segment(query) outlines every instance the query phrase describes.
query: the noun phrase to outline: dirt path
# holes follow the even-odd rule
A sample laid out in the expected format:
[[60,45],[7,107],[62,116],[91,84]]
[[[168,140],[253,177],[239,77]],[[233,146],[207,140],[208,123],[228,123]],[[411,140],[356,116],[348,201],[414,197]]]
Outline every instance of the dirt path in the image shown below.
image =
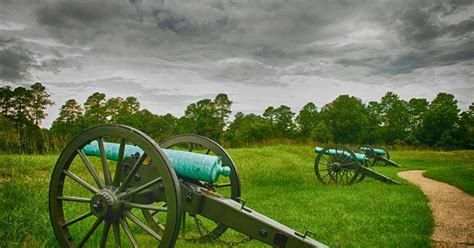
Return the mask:
[[411,182],[420,187],[429,200],[429,205],[433,212],[435,223],[435,229],[432,238],[436,243],[436,247],[462,247],[469,246],[474,247],[474,197],[467,194],[455,187],[448,184],[427,178],[422,175],[424,171],[420,170],[398,172],[398,176]]

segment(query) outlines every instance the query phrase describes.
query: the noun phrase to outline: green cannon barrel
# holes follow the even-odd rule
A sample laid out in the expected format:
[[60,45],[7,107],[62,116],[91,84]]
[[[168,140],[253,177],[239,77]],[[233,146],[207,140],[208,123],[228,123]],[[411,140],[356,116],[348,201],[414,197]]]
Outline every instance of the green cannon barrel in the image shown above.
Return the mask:
[[[183,177],[213,183],[217,181],[220,175],[227,177],[230,175],[231,171],[230,167],[222,166],[222,159],[218,156],[208,155],[169,149],[162,149],[171,163],[177,175]],[[120,145],[116,143],[112,143],[104,142],[104,146],[107,159],[117,161],[118,159],[119,149]],[[91,156],[100,156],[99,146],[97,141],[92,141],[82,149],[85,154]],[[138,153],[140,156],[143,152],[138,146],[130,145],[126,145],[124,152],[125,157],[135,155]]]
[[[376,155],[382,155],[386,154],[386,153],[383,149],[373,148],[374,151]],[[359,149],[363,151],[367,151],[371,149],[367,147],[360,147]]]
[[[333,149],[327,149],[325,153],[329,155],[343,154],[347,156],[351,156],[349,155],[351,154],[345,151],[339,150],[341,151],[337,151]],[[369,159],[363,154],[358,153],[354,153],[356,157],[359,161],[365,161]],[[320,153],[325,149],[320,147],[319,147],[315,147],[315,151],[316,153]]]

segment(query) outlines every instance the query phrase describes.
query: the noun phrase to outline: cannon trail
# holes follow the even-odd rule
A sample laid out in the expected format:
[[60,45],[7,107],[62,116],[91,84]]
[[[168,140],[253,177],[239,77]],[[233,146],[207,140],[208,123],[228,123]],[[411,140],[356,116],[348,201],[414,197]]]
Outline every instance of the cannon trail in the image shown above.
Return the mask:
[[423,192],[429,199],[429,205],[432,210],[435,221],[435,229],[432,238],[436,243],[434,247],[457,247],[470,246],[474,244],[474,197],[467,194],[454,186],[441,182],[427,178],[423,176],[423,170],[414,170],[399,172],[398,176],[411,182],[420,187]]

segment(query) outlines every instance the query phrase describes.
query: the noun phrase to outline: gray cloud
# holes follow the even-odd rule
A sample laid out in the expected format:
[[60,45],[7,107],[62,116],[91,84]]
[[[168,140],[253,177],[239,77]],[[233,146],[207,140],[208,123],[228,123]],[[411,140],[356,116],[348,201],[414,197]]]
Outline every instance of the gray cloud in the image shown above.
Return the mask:
[[421,1],[416,1],[412,3],[408,3],[401,13],[395,12],[396,20],[394,23],[396,29],[400,37],[409,44],[414,46],[421,47],[429,46],[431,41],[444,36],[448,36],[452,38],[456,38],[460,36],[471,35],[474,31],[474,17],[472,17],[472,9],[471,11],[471,15],[468,14],[466,19],[454,24],[449,24],[446,20],[452,15],[457,14],[462,11],[469,11],[466,6],[473,5],[473,2],[464,0],[460,1],[455,1],[431,1],[427,2]]
[[25,80],[29,80],[31,76],[31,70],[51,71],[56,74],[60,72],[62,68],[80,68],[81,64],[77,61],[71,58],[65,58],[60,52],[56,51],[52,52],[56,57],[50,58],[36,52],[32,52],[26,42],[14,37],[0,37],[0,79],[1,79],[11,82],[15,82]]
[[[357,2],[300,0],[296,1],[233,1],[211,0],[200,2],[182,0],[176,1],[143,1],[135,0],[128,3],[109,0],[95,1],[70,1],[58,0],[39,4],[35,11],[38,23],[67,44],[77,44],[92,48],[93,53],[164,55],[178,58],[186,54],[196,54],[201,60],[219,61],[234,57],[260,61],[271,66],[278,64],[290,65],[296,61],[311,60],[315,58],[332,58],[344,65],[354,65],[392,74],[407,73],[420,68],[473,59],[472,52],[466,44],[472,43],[474,19],[469,13],[473,11],[473,2],[468,0],[400,1],[375,2],[362,0]],[[376,38],[385,44],[376,50],[371,44],[364,45],[363,39],[355,44],[349,35],[366,23],[370,23],[373,28],[383,30]],[[237,71],[220,67],[213,75],[244,81],[247,76],[231,76]],[[331,39],[348,40],[348,44],[335,47],[326,43]],[[449,39],[449,45],[443,45],[444,39]],[[456,20],[453,15],[462,15],[466,15]],[[269,71],[262,69],[261,76]],[[438,58],[445,61],[432,62]],[[230,70],[230,75],[222,75]],[[252,76],[254,72],[246,74]]]
[[125,94],[129,93],[130,94],[140,95],[149,93],[154,91],[150,89],[143,86],[131,79],[127,79],[120,77],[107,77],[79,83],[69,82],[49,82],[48,84],[58,88],[69,89],[75,91],[107,91],[111,89],[118,93]]
[[325,31],[325,26],[351,18],[353,12],[361,12],[364,5],[349,3],[342,1],[311,1],[305,0],[291,2],[285,1],[244,1],[240,2],[212,0],[202,2],[186,1],[133,1],[133,4],[120,4],[115,1],[104,0],[102,1],[50,1],[39,6],[35,12],[39,24],[45,27],[57,37],[69,44],[80,44],[92,46],[102,51],[110,51],[103,45],[115,37],[113,48],[121,52],[126,48],[131,50],[170,47],[180,48],[204,44],[214,51],[218,50],[226,53],[245,54],[259,56],[282,57],[292,53],[297,47],[334,34]]
[[[343,54],[335,61],[345,66],[354,66],[362,68],[367,68],[374,73],[387,73],[391,75],[409,73],[417,69],[455,64],[474,60],[474,49],[473,45],[474,39],[474,1],[450,1],[425,1],[405,2],[400,8],[396,8],[388,19],[391,23],[385,23],[387,29],[395,31],[397,40],[388,45],[381,51],[368,47],[368,52],[360,53],[355,56],[351,54]],[[384,18],[379,15],[378,20]]]
[[74,68],[77,70],[81,68],[82,68],[82,64],[76,60],[71,58],[68,58],[60,57],[58,58],[46,59],[40,62],[39,63],[39,64],[35,66],[36,69],[53,72],[55,74],[56,74],[60,73],[63,68]]
[[459,38],[457,37],[466,38],[470,38],[472,39],[474,35],[474,17],[469,18],[471,19],[461,21],[460,23],[456,24],[450,25],[444,28],[444,32],[448,34],[452,38]]
[[30,68],[34,66],[35,62],[33,58],[33,53],[24,47],[23,46],[20,41],[14,38],[8,38],[0,37],[0,79],[12,82],[14,81],[26,79],[30,76],[29,72]]
[[368,67],[372,69],[377,73],[383,73],[396,74],[409,73],[416,69],[428,67],[449,65],[473,60],[474,56],[474,47],[470,44],[465,43],[456,49],[432,49],[395,55],[393,56],[376,56],[359,59],[345,58],[338,59],[336,62],[346,66]]

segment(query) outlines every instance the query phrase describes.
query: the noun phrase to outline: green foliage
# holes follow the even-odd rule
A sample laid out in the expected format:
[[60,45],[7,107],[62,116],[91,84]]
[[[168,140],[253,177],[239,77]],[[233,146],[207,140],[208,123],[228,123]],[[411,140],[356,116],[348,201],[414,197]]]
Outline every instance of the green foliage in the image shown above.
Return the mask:
[[367,130],[366,128],[369,124],[369,114],[367,110],[360,99],[346,95],[341,95],[332,102],[324,106],[321,111],[321,115],[326,125],[331,131],[334,137],[334,141],[338,143],[361,143],[367,135]]
[[323,143],[329,143],[333,142],[334,138],[332,134],[330,129],[323,123],[325,122],[320,122],[313,130],[311,134],[311,138],[315,141]]
[[158,142],[160,142],[173,136],[176,132],[177,125],[178,119],[171,114],[167,114],[162,116],[156,115],[152,113],[145,109],[140,111],[134,115],[134,119],[138,121],[137,125],[133,126],[145,133]]
[[40,83],[35,83],[30,87],[31,89],[31,118],[34,124],[38,126],[47,115],[45,111],[47,106],[51,106],[55,103],[49,99],[50,96],[45,87]]
[[39,83],[35,83],[28,88],[20,87],[12,88],[8,86],[0,87],[0,111],[2,114],[2,121],[5,125],[2,129],[2,134],[0,137],[0,143],[3,143],[4,151],[16,153],[41,153],[47,151],[46,147],[44,133],[39,126],[41,122],[46,116],[45,109],[54,103],[49,98],[50,96],[43,85]]
[[84,104],[85,113],[84,116],[84,124],[87,128],[95,125],[106,124],[107,120],[108,113],[106,104],[107,102],[105,94],[96,92],[89,96]]
[[184,120],[179,124],[186,125],[180,130],[184,130],[187,132],[193,133],[205,136],[215,140],[220,137],[223,131],[222,128],[221,117],[218,111],[214,102],[210,99],[204,99],[197,102],[187,106],[185,111]]
[[299,137],[306,139],[310,137],[312,132],[315,128],[318,123],[318,112],[317,108],[315,104],[311,102],[310,102],[303,106],[295,120],[298,125],[299,129]]
[[468,110],[460,114],[459,126],[460,138],[462,145],[462,147],[470,148],[474,148],[474,103],[471,103],[471,104]]
[[81,121],[83,117],[83,109],[74,99],[70,99],[61,107],[58,118],[53,122],[50,131],[52,135],[61,136],[65,136],[66,139],[70,139],[74,135],[79,132],[82,127],[81,123],[78,121]]
[[260,116],[254,114],[250,114],[246,115],[239,111],[235,116],[234,120],[229,126],[225,134],[225,139],[229,144],[230,146],[235,147],[261,142],[272,137],[272,133],[271,128],[268,121],[264,118]]
[[3,151],[7,153],[17,153],[18,151],[18,147],[20,143],[20,137],[18,132],[17,131],[14,121],[7,118],[3,116],[0,116],[0,151]]
[[232,101],[229,100],[227,95],[221,93],[216,96],[214,100],[208,99],[204,99],[187,106],[184,116],[179,120],[177,129],[179,133],[192,133],[202,135],[221,142],[223,142],[224,130],[227,125],[227,121],[231,111]]
[[[230,101],[227,95],[222,93],[220,93],[215,97],[214,102],[216,108],[217,114],[219,117],[219,124],[220,130],[224,130],[228,123],[227,121],[232,111],[229,109],[231,109],[232,101]],[[222,136],[222,132],[220,132],[219,140]]]
[[409,129],[410,119],[410,115],[407,102],[400,100],[398,96],[392,92],[388,92],[382,97],[380,105],[381,109],[380,115],[381,119],[381,131],[384,138],[385,143],[392,144],[397,140],[403,140],[407,135]]
[[[460,110],[459,110],[457,106],[457,102],[453,95],[445,93],[439,93],[429,106],[428,110],[424,113],[422,126],[420,135],[423,143],[430,145],[444,145],[443,141],[440,141],[444,133],[445,137],[445,142],[451,143],[452,138],[460,138],[451,136],[456,132],[448,131],[449,130],[455,129],[459,118],[458,114]],[[451,145],[450,143],[445,145]],[[445,134],[445,132],[449,132]]]
[[183,116],[178,118],[170,114],[157,115],[145,109],[141,109],[139,100],[132,96],[107,98],[105,94],[98,92],[91,94],[82,106],[75,99],[70,99],[61,106],[59,115],[53,123],[49,131],[40,129],[39,125],[46,116],[45,109],[53,104],[45,87],[38,82],[28,88],[20,87],[13,88],[8,86],[0,87],[0,152],[13,153],[41,153],[61,150],[63,145],[78,133],[93,126],[104,124],[121,124],[138,128],[156,140],[161,141],[178,134],[191,133],[205,136],[224,144],[234,147],[287,140],[301,142],[313,141],[358,144],[383,144],[435,146],[446,149],[474,148],[474,107],[472,103],[468,110],[459,114],[457,102],[453,95],[440,92],[431,103],[422,98],[413,98],[406,102],[392,92],[388,92],[382,97],[380,102],[372,101],[365,105],[357,97],[342,95],[324,106],[319,113],[316,104],[310,102],[303,106],[296,117],[290,107],[285,105],[267,107],[262,115],[237,113],[233,121],[228,121],[231,114],[232,102],[226,94],[220,93],[213,99],[203,99],[187,106]]
[[296,126],[293,120],[295,113],[291,111],[291,108],[285,105],[281,105],[281,106],[277,108],[269,107],[264,111],[263,116],[268,122],[272,131],[273,138],[293,138],[295,132]]

